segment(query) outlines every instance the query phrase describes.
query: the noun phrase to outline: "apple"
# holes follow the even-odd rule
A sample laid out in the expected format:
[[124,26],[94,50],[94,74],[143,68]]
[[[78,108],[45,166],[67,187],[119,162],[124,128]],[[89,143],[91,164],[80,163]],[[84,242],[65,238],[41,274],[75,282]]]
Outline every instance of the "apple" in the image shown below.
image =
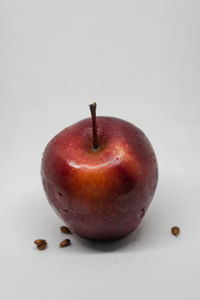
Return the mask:
[[154,195],[158,179],[158,170],[156,157],[153,149],[149,141],[142,131],[132,124],[119,118],[96,116],[96,103],[90,105],[91,117],[80,121],[65,129],[59,133],[50,141],[45,150],[43,156],[41,170],[42,180],[45,192],[51,205],[57,213],[69,227],[72,231],[82,237],[89,239],[100,239],[107,240],[118,239],[124,237],[136,229],[144,216],[149,206]]

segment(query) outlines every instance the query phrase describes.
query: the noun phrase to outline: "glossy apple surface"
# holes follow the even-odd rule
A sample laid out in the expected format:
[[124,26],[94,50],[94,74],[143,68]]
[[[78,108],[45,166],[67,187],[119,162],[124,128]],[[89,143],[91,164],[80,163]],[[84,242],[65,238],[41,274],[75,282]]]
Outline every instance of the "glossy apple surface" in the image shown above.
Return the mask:
[[99,149],[93,151],[92,142],[92,124],[90,118],[81,121],[63,130],[50,141],[45,150],[43,155],[41,172],[43,185],[50,203],[57,213],[72,230],[74,232],[82,237],[90,239],[116,239],[124,237],[133,231],[139,224],[145,214],[148,207],[154,195],[158,178],[158,169],[155,154],[151,145],[147,138],[142,131],[130,123],[120,119],[111,117],[97,117],[98,138],[99,142]]

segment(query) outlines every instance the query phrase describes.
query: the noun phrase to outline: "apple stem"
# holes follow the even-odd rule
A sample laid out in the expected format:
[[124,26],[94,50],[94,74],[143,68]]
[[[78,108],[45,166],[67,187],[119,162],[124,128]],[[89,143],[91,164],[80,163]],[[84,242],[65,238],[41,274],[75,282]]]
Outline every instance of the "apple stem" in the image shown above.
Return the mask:
[[96,106],[97,106],[95,102],[94,103],[89,105],[92,119],[93,136],[93,147],[95,150],[98,149],[99,145],[98,142],[97,131],[96,116]]

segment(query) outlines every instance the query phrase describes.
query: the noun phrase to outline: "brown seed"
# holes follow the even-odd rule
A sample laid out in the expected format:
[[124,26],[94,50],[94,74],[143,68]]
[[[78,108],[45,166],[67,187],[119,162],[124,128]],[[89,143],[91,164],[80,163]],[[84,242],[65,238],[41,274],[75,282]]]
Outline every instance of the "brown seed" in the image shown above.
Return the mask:
[[59,245],[60,248],[69,246],[70,244],[71,246],[71,241],[68,239],[66,239],[62,241]]
[[65,226],[61,226],[60,228],[61,232],[67,234],[71,234],[71,233],[70,229]]
[[46,244],[46,240],[42,239],[38,239],[33,242],[38,246],[43,245],[41,244]]
[[47,244],[45,243],[42,244],[37,246],[37,247],[39,250],[43,250],[47,248]]
[[178,236],[180,232],[180,228],[177,226],[175,226],[171,228],[171,231],[173,235]]

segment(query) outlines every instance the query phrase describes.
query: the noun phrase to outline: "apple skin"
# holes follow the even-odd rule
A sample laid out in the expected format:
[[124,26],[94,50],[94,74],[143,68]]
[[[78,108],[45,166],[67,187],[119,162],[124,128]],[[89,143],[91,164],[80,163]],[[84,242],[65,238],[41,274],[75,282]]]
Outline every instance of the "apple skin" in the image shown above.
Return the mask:
[[41,171],[43,186],[50,203],[56,212],[71,229],[75,233],[82,237],[89,239],[96,239],[109,240],[118,239],[124,237],[136,229],[144,216],[154,195],[158,179],[158,168],[155,154],[149,141],[142,131],[135,126],[128,122],[114,117],[97,117],[97,127],[98,133],[99,149],[95,151],[92,146],[92,123],[90,118],[81,121],[65,129],[58,134],[50,141],[45,150],[43,155]]

